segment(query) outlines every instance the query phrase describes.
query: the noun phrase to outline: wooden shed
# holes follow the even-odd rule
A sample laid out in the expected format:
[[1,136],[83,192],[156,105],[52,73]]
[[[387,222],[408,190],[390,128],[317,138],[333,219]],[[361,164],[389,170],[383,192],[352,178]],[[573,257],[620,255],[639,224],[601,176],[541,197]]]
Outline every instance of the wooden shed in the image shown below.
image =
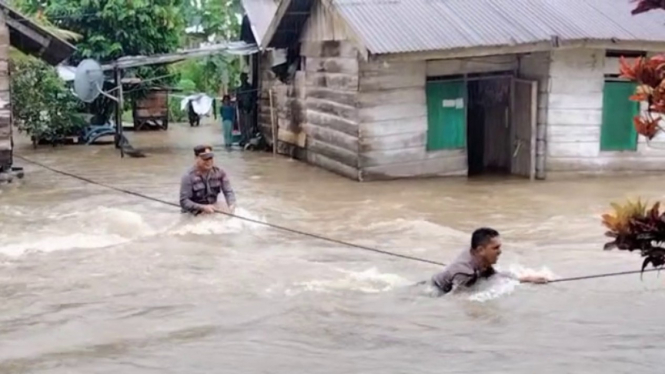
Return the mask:
[[75,47],[57,37],[8,6],[4,1],[0,1],[0,174],[11,173],[13,162],[13,147],[9,67],[9,51],[10,45],[24,53],[32,55],[42,59],[52,65],[56,65],[69,57],[75,51]]
[[134,126],[134,131],[149,130],[168,130],[169,120],[169,96],[170,90],[167,88],[151,88],[147,93],[145,97],[136,100],[132,102],[132,107]]
[[[279,151],[358,181],[431,176],[468,176],[499,172],[537,180],[566,173],[597,173],[630,170],[665,170],[665,139],[654,139],[650,145],[636,135],[631,119],[641,108],[627,97],[635,84],[618,79],[618,56],[637,56],[665,50],[665,26],[659,13],[651,12],[631,17],[632,5],[624,0],[557,0],[534,0],[527,3],[511,0],[456,0],[433,2],[426,0],[375,1],[371,0],[282,0],[268,21],[248,11],[250,27],[261,50],[258,79],[261,92],[259,122],[267,139],[276,138]],[[242,0],[247,10],[269,0]],[[277,124],[277,134],[271,134],[273,117]],[[272,116],[269,92],[273,95]]]

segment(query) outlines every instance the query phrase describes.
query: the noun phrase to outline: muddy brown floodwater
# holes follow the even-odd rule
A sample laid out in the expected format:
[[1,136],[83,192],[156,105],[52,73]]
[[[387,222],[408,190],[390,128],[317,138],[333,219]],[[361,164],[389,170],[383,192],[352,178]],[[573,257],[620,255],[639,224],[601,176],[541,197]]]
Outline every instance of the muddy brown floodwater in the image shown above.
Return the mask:
[[[408,287],[440,270],[436,266],[360,251],[224,217],[186,219],[178,209],[81,182],[17,160],[26,170],[25,180],[0,189],[0,373],[88,374],[149,373],[529,373],[663,373],[665,286],[656,273],[593,280],[538,286],[493,281],[469,292],[443,298],[431,298],[426,289]],[[440,179],[359,184],[303,164],[269,154],[223,150],[221,128],[208,124],[196,129],[176,125],[167,132],[130,134],[133,144],[150,154],[146,159],[121,159],[111,146],[77,146],[33,149],[21,142],[17,153],[41,163],[99,181],[176,202],[180,175],[192,161],[192,145],[208,141],[216,146],[217,163],[228,170],[239,199],[239,215],[410,255],[447,262],[466,246],[470,232],[479,225],[493,226],[502,232],[505,246],[501,268],[565,276],[638,269],[641,261],[637,254],[601,251],[604,240],[599,218],[610,202],[628,197],[665,198],[662,176],[588,179],[531,183],[516,179]]]

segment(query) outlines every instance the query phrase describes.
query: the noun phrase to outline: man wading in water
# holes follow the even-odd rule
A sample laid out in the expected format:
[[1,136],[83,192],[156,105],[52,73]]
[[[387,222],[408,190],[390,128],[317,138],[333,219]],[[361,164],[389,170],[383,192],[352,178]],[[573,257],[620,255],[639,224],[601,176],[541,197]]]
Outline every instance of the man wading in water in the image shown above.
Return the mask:
[[496,264],[501,253],[501,243],[499,234],[496,230],[489,228],[479,228],[472,234],[471,245],[470,249],[464,250],[453,263],[449,265],[441,272],[432,277],[432,283],[443,295],[458,287],[471,287],[481,278],[488,278],[494,275],[515,279],[525,283],[536,283],[540,284],[549,282],[547,278],[536,276],[528,276],[518,277],[506,272],[497,272],[492,265]]
[[[195,166],[188,170],[182,178],[180,192],[180,205],[184,213],[190,213],[197,215],[201,213],[210,214],[217,212],[233,213],[235,209],[235,195],[227,175],[223,170],[214,165],[214,155],[210,146],[199,145],[194,148],[194,152],[196,159]],[[218,196],[221,192],[225,196],[226,204],[218,202]]]

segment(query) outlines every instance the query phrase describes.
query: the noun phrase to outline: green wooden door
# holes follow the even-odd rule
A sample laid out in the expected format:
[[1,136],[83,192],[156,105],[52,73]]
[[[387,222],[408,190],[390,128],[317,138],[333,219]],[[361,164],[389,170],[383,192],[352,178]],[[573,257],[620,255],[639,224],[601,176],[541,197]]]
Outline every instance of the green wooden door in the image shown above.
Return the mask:
[[603,106],[601,132],[600,147],[600,151],[633,151],[637,149],[637,134],[633,122],[633,117],[639,114],[639,102],[629,101],[629,97],[633,94],[637,85],[632,82],[628,82],[606,81],[604,85],[603,100]]
[[466,85],[464,81],[442,81],[440,82],[427,82],[426,90],[427,102],[428,123],[427,138],[427,150],[432,151],[450,149],[464,149],[466,146]]

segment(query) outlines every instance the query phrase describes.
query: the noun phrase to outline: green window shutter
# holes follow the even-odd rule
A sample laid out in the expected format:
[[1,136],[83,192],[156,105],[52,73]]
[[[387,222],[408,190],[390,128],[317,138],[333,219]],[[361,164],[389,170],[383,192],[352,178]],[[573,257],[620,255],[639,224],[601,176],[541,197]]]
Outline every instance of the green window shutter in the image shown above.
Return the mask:
[[428,125],[427,136],[427,150],[432,151],[450,149],[462,149],[466,148],[466,85],[464,81],[442,81],[440,82],[427,82],[426,90],[427,102]]
[[635,92],[636,84],[632,82],[628,82],[606,81],[604,85],[602,119],[600,145],[600,151],[635,151],[637,148],[637,134],[633,122],[633,117],[639,114],[640,107],[639,102],[630,101],[629,97]]

